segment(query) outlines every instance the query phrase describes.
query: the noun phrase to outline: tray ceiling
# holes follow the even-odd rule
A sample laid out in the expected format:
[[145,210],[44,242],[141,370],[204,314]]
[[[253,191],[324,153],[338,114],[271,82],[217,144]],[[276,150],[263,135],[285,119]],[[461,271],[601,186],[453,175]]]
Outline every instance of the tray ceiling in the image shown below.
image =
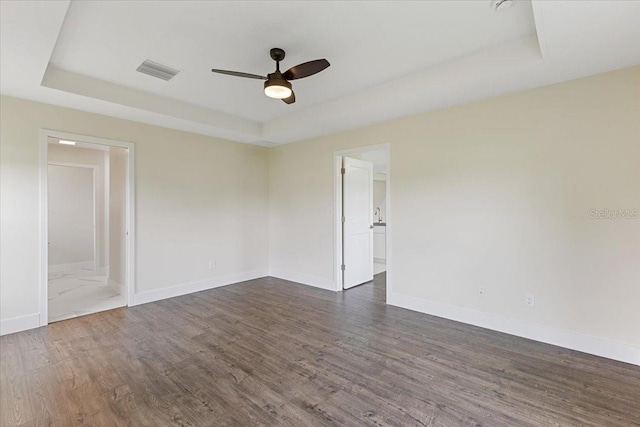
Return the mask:
[[[521,0],[503,12],[494,11],[490,0],[395,2],[189,2],[2,2],[1,93],[249,143],[275,145],[356,127],[380,121],[640,63],[640,2],[555,1]],[[291,106],[264,96],[261,81],[211,74],[212,67],[264,74],[274,71],[274,63],[269,56],[270,47],[282,47],[287,53],[282,69],[313,59],[327,58],[332,66],[318,75],[294,82],[297,102]],[[146,58],[179,70],[178,76],[166,82],[135,71]]]

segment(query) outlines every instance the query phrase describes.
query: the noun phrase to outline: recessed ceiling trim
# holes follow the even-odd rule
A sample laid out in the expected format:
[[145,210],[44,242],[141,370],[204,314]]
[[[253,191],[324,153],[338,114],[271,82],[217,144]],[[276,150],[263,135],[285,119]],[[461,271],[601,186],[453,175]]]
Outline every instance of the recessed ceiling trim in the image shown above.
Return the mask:
[[261,138],[262,124],[247,119],[197,106],[124,87],[108,82],[60,69],[50,65],[43,79],[42,86],[130,107],[179,119],[185,120],[217,129],[218,137],[245,142],[254,143]]

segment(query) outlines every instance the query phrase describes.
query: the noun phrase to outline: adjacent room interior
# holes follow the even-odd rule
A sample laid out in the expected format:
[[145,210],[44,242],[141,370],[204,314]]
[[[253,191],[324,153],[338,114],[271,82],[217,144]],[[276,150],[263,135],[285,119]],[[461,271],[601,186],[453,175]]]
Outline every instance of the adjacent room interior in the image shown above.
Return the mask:
[[640,1],[487,0],[403,2],[201,2],[0,1],[0,426],[90,425],[227,425],[640,426]]
[[47,294],[40,297],[48,303],[48,323],[83,315],[126,306],[126,270],[127,250],[126,241],[127,179],[127,148],[67,140],[47,136],[47,252]]

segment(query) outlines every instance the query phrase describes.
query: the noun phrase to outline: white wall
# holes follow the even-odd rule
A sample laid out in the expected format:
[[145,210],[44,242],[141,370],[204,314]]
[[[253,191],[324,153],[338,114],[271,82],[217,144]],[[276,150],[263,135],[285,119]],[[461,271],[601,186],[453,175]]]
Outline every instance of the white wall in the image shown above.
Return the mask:
[[[143,302],[253,277],[266,275],[268,266],[267,203],[267,161],[266,148],[222,140],[10,97],[2,96],[0,100],[1,239],[0,246],[0,318],[3,332],[30,325],[38,317],[39,255],[39,131],[43,128],[134,143],[136,152],[135,168],[136,190],[136,302]],[[216,260],[216,270],[210,271],[208,266],[209,260]]]
[[48,165],[48,205],[49,225],[48,230],[49,266],[83,263],[90,262],[92,267],[94,266],[94,224],[95,220],[94,205],[94,172],[92,168]]
[[380,216],[383,222],[387,221],[386,220],[386,182],[377,180],[374,180],[373,185],[373,201],[374,221],[377,221],[379,216],[375,214],[376,208],[380,207]]
[[[285,276],[305,278],[312,284],[334,283],[334,151],[390,142],[391,228],[391,266],[388,272],[393,303],[462,320],[629,360],[640,364],[640,219],[597,220],[590,216],[591,209],[640,209],[640,67],[636,67],[375,125],[366,128],[273,148],[269,152],[270,226],[271,270]],[[535,294],[535,308],[525,306],[525,293]],[[486,297],[479,298],[478,287],[486,287]]]
[[119,147],[110,147],[109,152],[109,263],[109,279],[121,285],[125,285],[126,263],[126,184],[127,162],[127,149]]
[[[50,138],[48,148],[48,160],[54,162],[90,165],[95,167],[95,184],[96,194],[95,198],[96,208],[96,221],[97,257],[98,268],[106,267],[108,263],[108,243],[107,239],[108,221],[108,216],[105,209],[105,194],[108,190],[108,184],[105,180],[107,158],[107,154],[103,151],[75,146],[63,145],[57,143],[57,139]],[[51,259],[49,263],[51,266]]]

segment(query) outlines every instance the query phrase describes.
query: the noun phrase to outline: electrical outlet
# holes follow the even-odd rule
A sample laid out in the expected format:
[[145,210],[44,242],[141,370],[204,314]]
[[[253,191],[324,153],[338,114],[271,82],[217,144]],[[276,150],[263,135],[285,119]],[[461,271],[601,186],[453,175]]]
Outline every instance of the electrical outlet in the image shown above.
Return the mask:
[[482,299],[485,296],[486,292],[486,291],[485,287],[481,286],[479,288],[479,295]]
[[216,266],[216,262],[215,260],[211,260],[209,263],[209,270],[215,270]]
[[534,307],[535,305],[535,298],[533,294],[525,294],[525,304],[530,307]]

